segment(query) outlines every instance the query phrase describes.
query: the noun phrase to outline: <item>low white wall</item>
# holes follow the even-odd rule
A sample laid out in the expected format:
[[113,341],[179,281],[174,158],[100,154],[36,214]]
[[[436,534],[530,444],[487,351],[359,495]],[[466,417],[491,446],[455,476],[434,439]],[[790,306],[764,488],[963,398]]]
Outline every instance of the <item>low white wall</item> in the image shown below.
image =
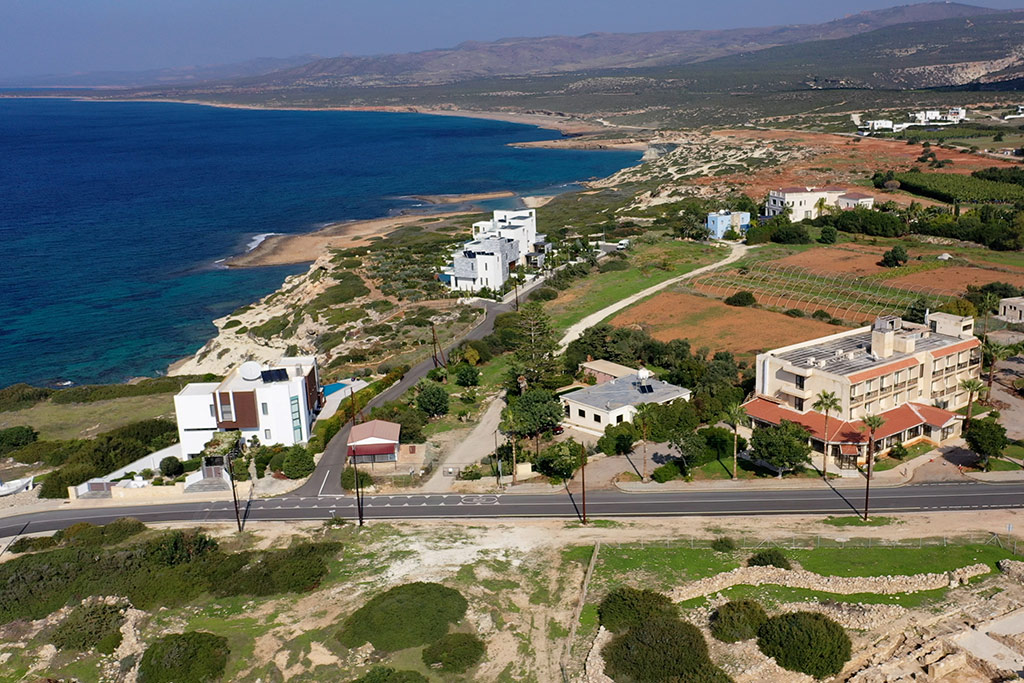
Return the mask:
[[183,459],[181,455],[181,444],[177,443],[166,448],[156,451],[137,460],[100,478],[106,481],[113,481],[122,477],[129,472],[139,473],[145,469],[151,469],[155,472],[159,472],[159,464],[162,459],[171,456],[177,457]]

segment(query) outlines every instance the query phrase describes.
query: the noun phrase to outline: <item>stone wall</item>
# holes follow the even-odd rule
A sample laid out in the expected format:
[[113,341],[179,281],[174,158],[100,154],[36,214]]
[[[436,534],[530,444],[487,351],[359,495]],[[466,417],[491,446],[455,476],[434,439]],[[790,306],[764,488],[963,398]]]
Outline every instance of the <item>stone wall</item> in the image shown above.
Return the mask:
[[855,577],[824,576],[803,570],[787,570],[774,567],[742,567],[699,580],[675,589],[669,594],[673,601],[678,602],[719,592],[735,585],[748,585],[757,586],[765,584],[778,585],[841,594],[867,593],[886,594],[910,593],[955,586],[967,583],[970,578],[990,573],[989,565],[976,564],[946,573],[903,576]]
[[998,568],[1008,577],[1021,583],[1024,583],[1024,562],[1005,559],[998,562]]

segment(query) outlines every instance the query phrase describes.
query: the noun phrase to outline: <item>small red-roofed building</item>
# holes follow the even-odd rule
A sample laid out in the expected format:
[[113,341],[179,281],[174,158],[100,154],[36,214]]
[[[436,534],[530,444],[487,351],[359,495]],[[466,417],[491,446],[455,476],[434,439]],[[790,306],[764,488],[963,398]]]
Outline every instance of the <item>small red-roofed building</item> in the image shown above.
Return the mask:
[[401,425],[396,423],[382,420],[371,420],[366,422],[353,426],[350,432],[347,447],[348,456],[358,463],[396,462],[398,460]]

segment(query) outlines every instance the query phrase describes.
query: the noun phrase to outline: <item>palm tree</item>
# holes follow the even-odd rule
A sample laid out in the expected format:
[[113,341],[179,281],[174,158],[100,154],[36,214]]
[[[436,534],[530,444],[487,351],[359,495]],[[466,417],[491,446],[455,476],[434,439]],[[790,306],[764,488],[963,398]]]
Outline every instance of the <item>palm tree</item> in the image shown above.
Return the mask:
[[984,316],[982,337],[983,339],[987,337],[988,324],[991,312],[998,308],[1000,299],[995,293],[987,292],[981,299],[980,304],[980,311]]
[[869,509],[870,481],[873,475],[873,467],[875,448],[875,433],[881,428],[885,421],[882,417],[875,415],[866,415],[861,420],[869,431],[868,457],[867,464],[867,473],[865,495],[864,522],[868,521]]
[[965,424],[965,428],[969,428],[971,422],[974,398],[979,392],[983,390],[985,386],[980,379],[973,378],[969,378],[961,381],[958,386],[963,390],[969,393],[967,411]]
[[1012,350],[1010,346],[1002,344],[986,339],[983,344],[983,354],[988,357],[990,362],[987,383],[987,391],[990,401],[991,399],[995,371],[997,363],[1012,356]]
[[817,201],[814,206],[818,217],[826,214],[828,210],[827,207],[827,203],[825,197],[820,197]]
[[634,424],[640,427],[642,435],[643,445],[643,466],[642,482],[648,481],[647,470],[648,470],[647,445],[651,424],[654,416],[655,404],[644,403],[637,406],[636,413],[633,419]]
[[829,456],[829,436],[828,429],[830,416],[831,412],[841,410],[841,404],[834,392],[831,392],[822,390],[816,397],[817,400],[812,405],[813,409],[820,412],[824,412],[825,417],[823,441],[824,445],[823,450],[823,468],[822,475],[823,479],[827,479],[827,464]]
[[734,446],[733,461],[732,480],[738,479],[738,430],[739,426],[745,426],[749,421],[749,417],[746,411],[739,402],[729,404],[725,409],[723,416],[723,420],[732,427],[734,434]]

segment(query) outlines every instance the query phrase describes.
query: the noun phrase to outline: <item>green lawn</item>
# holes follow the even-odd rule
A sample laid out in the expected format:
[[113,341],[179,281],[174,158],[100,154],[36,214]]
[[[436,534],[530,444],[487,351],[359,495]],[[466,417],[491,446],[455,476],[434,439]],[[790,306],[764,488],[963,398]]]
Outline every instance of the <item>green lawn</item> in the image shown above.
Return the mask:
[[989,461],[989,471],[1021,471],[1022,469],[1020,465],[1015,462],[1010,461],[999,458],[991,458]]
[[624,583],[643,586],[658,590],[667,590],[681,583],[707,577],[739,567],[739,558],[732,553],[717,553],[705,548],[695,548],[672,546],[620,546],[602,545],[593,579],[596,585],[610,587]]
[[45,401],[23,410],[0,413],[0,428],[18,425],[30,425],[40,433],[41,440],[66,439],[87,437],[134,422],[159,417],[174,418],[173,392],[146,396],[128,397],[88,403],[60,405]]
[[662,239],[653,244],[638,244],[629,256],[630,269],[626,270],[592,274],[576,282],[547,306],[556,329],[564,329],[593,313],[622,299],[664,281],[726,257],[726,250],[689,242]]
[[[835,602],[873,604],[894,604],[906,607],[917,607],[932,601],[941,599],[948,589],[943,589],[886,595],[873,593],[841,594],[768,584],[760,586],[738,585],[724,590],[719,593],[730,600],[753,599],[770,607],[778,604],[792,602],[824,601],[829,600]],[[687,609],[701,607],[707,604],[707,596],[702,596],[679,603],[680,607]]]
[[890,525],[894,522],[893,518],[880,516],[875,516],[869,517],[869,520],[865,522],[862,517],[856,516],[834,517],[831,516],[821,522],[828,525],[838,527],[848,527],[853,526],[858,527],[869,526],[873,527]]
[[1016,444],[1011,444],[1004,449],[1003,454],[1005,456],[1014,458],[1020,460],[1024,460],[1024,446]]
[[912,575],[922,573],[940,573],[978,563],[986,563],[995,570],[995,563],[999,560],[1014,557],[1012,553],[995,545],[937,546],[918,548],[865,547],[831,548],[785,551],[787,556],[798,561],[804,569],[821,575],[846,576]]

